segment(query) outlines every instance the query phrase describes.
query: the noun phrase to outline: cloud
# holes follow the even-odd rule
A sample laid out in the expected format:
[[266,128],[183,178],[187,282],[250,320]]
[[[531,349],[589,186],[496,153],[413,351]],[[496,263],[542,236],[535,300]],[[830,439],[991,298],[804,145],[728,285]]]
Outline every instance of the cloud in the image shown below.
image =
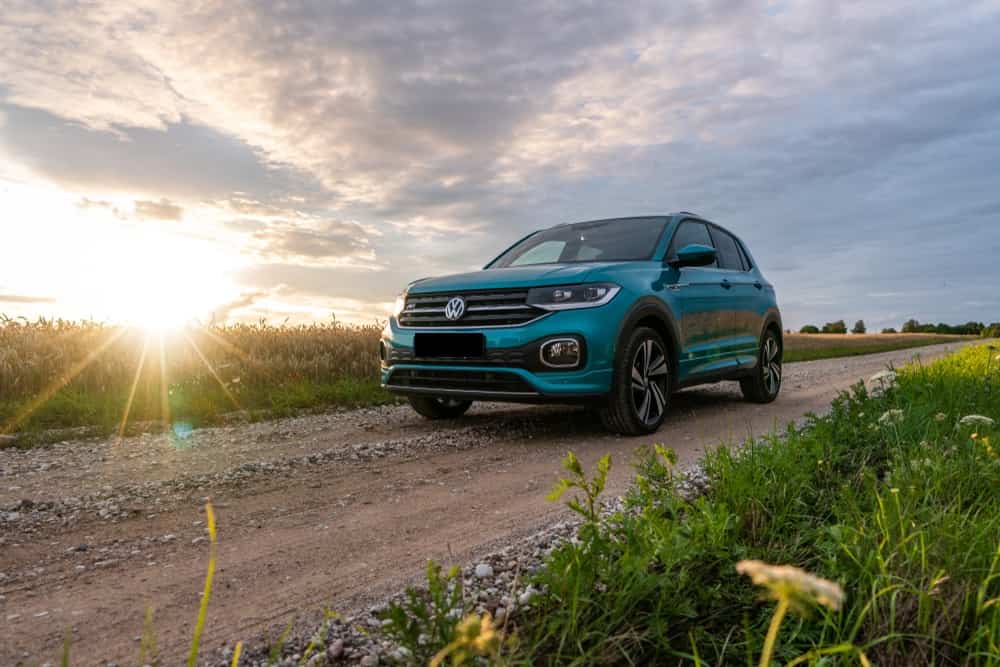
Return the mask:
[[172,220],[182,220],[184,209],[180,206],[171,202],[165,198],[158,201],[153,201],[139,200],[135,201],[135,215],[141,219]]
[[312,228],[299,224],[283,222],[269,224],[266,229],[254,232],[252,237],[261,245],[263,253],[267,256],[282,260],[300,259],[308,263],[322,263],[326,261],[341,263],[350,261],[363,262],[374,262],[375,256],[369,243],[366,231],[362,226],[354,222],[334,221],[325,221]]
[[29,304],[48,304],[55,303],[56,299],[49,297],[28,295],[0,293],[0,303]]
[[[570,220],[692,209],[713,217],[742,235],[790,308],[785,320],[895,317],[896,310],[929,319],[968,319],[965,301],[990,302],[980,286],[1000,282],[994,256],[1000,251],[999,200],[992,168],[1000,159],[999,9],[995,3],[785,3],[721,0],[692,3],[354,3],[199,3],[196,8],[143,0],[130,4],[13,2],[0,18],[0,95],[7,119],[0,131],[0,153],[48,179],[95,194],[118,188],[146,202],[165,198],[185,210],[184,225],[193,225],[195,204],[214,207],[216,220],[244,241],[255,262],[241,273],[253,290],[283,283],[304,299],[356,290],[372,303],[383,302],[411,278],[479,265],[528,230]],[[365,277],[369,266],[383,267],[378,284]],[[900,294],[891,309],[883,297],[884,293]]]

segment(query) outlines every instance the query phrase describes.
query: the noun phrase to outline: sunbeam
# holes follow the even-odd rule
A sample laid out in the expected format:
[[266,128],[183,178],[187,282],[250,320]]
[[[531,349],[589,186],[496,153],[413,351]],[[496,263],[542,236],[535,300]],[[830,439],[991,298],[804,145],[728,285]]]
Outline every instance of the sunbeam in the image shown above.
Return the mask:
[[171,413],[169,401],[169,385],[167,376],[166,357],[166,352],[163,331],[156,333],[159,346],[160,378],[161,419],[166,430],[169,430],[171,425]]
[[22,410],[15,415],[0,431],[5,434],[11,433],[40,407],[53,397],[56,393],[70,382],[117,340],[123,336],[126,330],[124,327],[119,327],[115,332],[109,335],[107,339],[80,361],[75,364],[65,373],[41,392]]
[[144,367],[149,341],[148,335],[143,338],[143,344],[141,354],[137,366],[134,378],[132,383],[120,426],[118,436],[119,445],[124,437],[124,433],[137,389],[141,374]]
[[218,383],[223,391],[233,404],[238,411],[244,410],[235,397],[198,346],[191,336],[184,332],[183,334],[192,348]]

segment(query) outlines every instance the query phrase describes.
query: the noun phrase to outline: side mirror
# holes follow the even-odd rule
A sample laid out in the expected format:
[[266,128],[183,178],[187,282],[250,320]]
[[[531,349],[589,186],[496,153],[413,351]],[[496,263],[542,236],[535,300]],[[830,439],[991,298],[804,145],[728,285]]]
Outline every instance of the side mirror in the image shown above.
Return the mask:
[[673,258],[668,259],[668,263],[672,266],[679,268],[704,266],[714,263],[717,257],[717,251],[715,248],[700,244],[690,244],[680,249]]

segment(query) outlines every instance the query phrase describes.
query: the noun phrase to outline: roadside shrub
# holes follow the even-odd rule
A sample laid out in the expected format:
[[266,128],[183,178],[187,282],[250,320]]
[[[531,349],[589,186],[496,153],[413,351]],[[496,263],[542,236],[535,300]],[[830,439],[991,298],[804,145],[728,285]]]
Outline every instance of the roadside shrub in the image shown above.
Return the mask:
[[816,334],[820,333],[819,328],[814,325],[806,325],[801,328],[799,333],[804,334]]
[[[745,664],[756,656],[810,664],[856,664],[861,659],[880,665],[1000,664],[1000,493],[997,419],[1000,415],[1000,363],[986,346],[966,350],[934,364],[904,368],[873,396],[861,384],[836,399],[828,416],[812,416],[805,426],[750,442],[740,449],[719,447],[705,457],[708,492],[692,500],[679,492],[681,480],[665,447],[643,450],[637,462],[637,478],[620,510],[604,516],[554,552],[532,582],[545,595],[516,620],[520,644],[513,658],[536,664],[662,664],[666,663]],[[843,604],[781,624],[781,602],[773,611],[761,605],[748,582],[736,573],[736,563],[749,560],[792,565],[844,588]]]

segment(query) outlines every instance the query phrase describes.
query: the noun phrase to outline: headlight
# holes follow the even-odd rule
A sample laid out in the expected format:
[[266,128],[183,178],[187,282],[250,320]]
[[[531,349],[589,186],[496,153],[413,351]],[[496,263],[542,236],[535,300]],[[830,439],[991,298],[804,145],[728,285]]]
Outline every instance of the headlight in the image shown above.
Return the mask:
[[393,316],[398,318],[398,317],[403,310],[405,306],[406,297],[406,293],[401,293],[396,299],[393,310]]
[[588,284],[537,288],[530,288],[527,299],[527,304],[546,310],[559,310],[598,307],[607,304],[620,290],[620,286],[609,283],[594,283]]

